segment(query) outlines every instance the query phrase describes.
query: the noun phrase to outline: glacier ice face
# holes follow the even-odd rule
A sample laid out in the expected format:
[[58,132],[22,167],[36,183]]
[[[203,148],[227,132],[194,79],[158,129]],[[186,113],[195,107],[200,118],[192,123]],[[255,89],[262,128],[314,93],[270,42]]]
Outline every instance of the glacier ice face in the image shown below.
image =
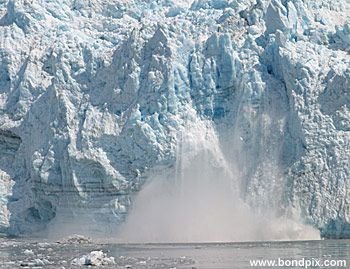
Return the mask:
[[240,190],[244,199],[254,207],[276,207],[287,214],[299,214],[305,222],[318,228],[325,237],[350,237],[349,183],[350,167],[350,108],[349,3],[345,1],[323,1],[245,0],[147,1],[127,0],[121,1],[9,0],[0,2],[0,231],[13,234],[27,233],[44,229],[47,224],[64,225],[73,218],[105,229],[108,223],[118,223],[124,219],[133,201],[133,197],[141,188],[150,169],[173,167],[176,159],[177,133],[189,118],[189,107],[195,109],[198,119],[209,119],[214,123],[220,141],[228,143],[225,154],[240,168]]

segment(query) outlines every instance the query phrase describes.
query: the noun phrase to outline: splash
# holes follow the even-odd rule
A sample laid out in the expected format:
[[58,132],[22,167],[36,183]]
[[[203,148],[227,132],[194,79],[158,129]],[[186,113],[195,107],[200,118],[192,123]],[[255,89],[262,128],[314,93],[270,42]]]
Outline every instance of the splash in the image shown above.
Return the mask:
[[178,141],[176,157],[176,165],[173,172],[166,171],[151,173],[149,182],[139,194],[135,201],[134,206],[127,220],[120,228],[118,234],[118,240],[125,242],[143,243],[188,242],[234,242],[241,241],[276,240],[319,239],[319,232],[295,219],[289,219],[285,217],[276,217],[275,212],[263,210],[255,211],[240,198],[240,188],[239,167],[235,167],[224,155],[214,127],[211,122],[199,119],[193,116],[178,134]]

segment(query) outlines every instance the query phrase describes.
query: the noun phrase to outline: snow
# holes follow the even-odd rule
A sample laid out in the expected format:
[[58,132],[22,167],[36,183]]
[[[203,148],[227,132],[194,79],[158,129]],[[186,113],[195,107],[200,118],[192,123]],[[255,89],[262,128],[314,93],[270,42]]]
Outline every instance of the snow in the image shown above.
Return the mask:
[[176,161],[177,131],[183,127],[188,118],[189,107],[195,111],[196,120],[213,121],[219,141],[229,141],[225,155],[233,154],[244,186],[242,196],[253,208],[279,206],[282,211],[297,214],[306,223],[318,228],[324,236],[350,237],[349,182],[350,176],[349,67],[349,5],[347,1],[314,0],[310,1],[252,0],[239,1],[219,0],[175,1],[77,1],[7,0],[0,3],[0,160],[0,232],[22,234],[45,229],[48,224],[56,227],[77,221],[76,228],[82,222],[92,224],[92,230],[108,230],[109,225],[123,221],[132,205],[135,193],[141,190],[150,169],[174,167]]

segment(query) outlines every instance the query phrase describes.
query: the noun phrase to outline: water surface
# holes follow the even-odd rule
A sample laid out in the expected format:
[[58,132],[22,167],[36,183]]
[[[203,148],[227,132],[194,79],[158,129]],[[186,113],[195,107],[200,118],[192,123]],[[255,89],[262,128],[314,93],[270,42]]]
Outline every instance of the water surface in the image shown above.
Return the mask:
[[[339,268],[350,268],[350,240],[295,241],[291,242],[257,242],[235,243],[204,243],[182,244],[105,244],[89,243],[85,244],[73,243],[41,242],[31,239],[13,239],[1,238],[0,243],[0,268],[78,268],[70,264],[73,259],[89,253],[95,250],[103,250],[109,256],[115,257],[117,265],[102,267],[106,268],[138,268],[142,269],[159,268],[207,268],[223,269],[228,268],[251,268],[250,261],[259,259],[268,260],[281,259],[286,260],[315,259],[323,261],[328,260],[347,260],[347,267],[335,267]],[[286,266],[274,268],[292,268]]]

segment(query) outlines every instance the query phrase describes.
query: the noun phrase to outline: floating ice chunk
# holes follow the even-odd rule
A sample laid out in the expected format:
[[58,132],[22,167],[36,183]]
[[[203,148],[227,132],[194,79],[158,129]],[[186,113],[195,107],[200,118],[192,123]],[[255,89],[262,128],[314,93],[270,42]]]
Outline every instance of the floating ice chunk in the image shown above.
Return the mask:
[[33,250],[29,249],[25,249],[23,253],[26,255],[30,256],[34,255],[34,254]]
[[74,234],[76,235],[72,235],[62,240],[62,241],[57,242],[60,243],[77,244],[83,244],[92,243],[92,242],[91,238],[83,236],[84,235],[80,235]]
[[87,255],[83,255],[83,256],[79,258],[75,258],[72,262],[72,265],[77,265],[94,266],[109,265],[113,265],[115,264],[115,260],[114,257],[107,257],[107,254],[100,250],[101,251],[93,251]]

